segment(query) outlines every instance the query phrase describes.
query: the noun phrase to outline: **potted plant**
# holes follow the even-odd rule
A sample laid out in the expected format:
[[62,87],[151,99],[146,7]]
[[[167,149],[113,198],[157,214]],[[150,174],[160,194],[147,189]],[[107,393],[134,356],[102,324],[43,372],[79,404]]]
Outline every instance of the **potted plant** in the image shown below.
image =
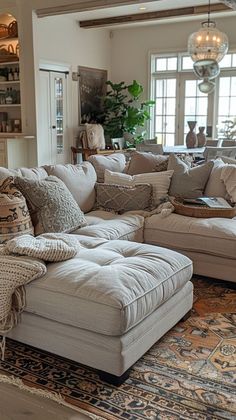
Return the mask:
[[110,88],[104,98],[104,107],[103,124],[105,135],[112,139],[118,139],[123,138],[125,134],[129,133],[130,140],[126,141],[126,147],[132,147],[143,141],[145,133],[145,124],[147,120],[150,120],[150,107],[156,102],[148,100],[142,102],[140,98],[143,93],[143,86],[135,80],[130,85],[126,85],[125,82],[115,83],[108,81],[107,84]]

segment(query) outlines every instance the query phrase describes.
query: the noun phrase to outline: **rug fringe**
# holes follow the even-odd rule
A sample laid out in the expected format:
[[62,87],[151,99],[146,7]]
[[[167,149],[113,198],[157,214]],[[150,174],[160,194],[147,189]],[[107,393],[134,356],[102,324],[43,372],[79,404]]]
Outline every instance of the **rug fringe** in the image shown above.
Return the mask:
[[3,383],[12,385],[16,386],[20,389],[28,392],[35,395],[52,400],[62,405],[71,409],[87,416],[94,420],[104,420],[104,418],[96,415],[66,402],[62,395],[55,392],[46,391],[42,389],[38,388],[37,389],[29,386],[25,385],[23,381],[17,377],[4,375],[0,375],[0,383]]

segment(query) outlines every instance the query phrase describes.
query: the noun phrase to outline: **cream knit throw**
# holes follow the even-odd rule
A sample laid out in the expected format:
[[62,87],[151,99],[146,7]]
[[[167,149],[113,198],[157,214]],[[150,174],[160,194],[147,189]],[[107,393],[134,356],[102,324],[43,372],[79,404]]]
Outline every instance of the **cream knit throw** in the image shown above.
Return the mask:
[[[47,269],[44,261],[62,261],[73,257],[78,251],[80,247],[79,241],[73,235],[65,234],[44,234],[36,238],[29,235],[23,235],[9,241],[4,245],[0,246],[0,334],[4,335],[9,331],[17,324],[19,317],[25,306],[25,291],[24,286],[30,282],[40,277],[46,273]],[[5,340],[4,336],[0,348],[2,351],[2,356],[4,356]]]

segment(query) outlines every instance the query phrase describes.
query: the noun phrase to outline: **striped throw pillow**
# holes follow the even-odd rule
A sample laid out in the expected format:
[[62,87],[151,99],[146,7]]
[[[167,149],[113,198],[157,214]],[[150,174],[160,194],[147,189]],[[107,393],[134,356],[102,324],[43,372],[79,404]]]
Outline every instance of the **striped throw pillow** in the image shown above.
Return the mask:
[[160,172],[145,173],[131,176],[127,174],[122,173],[118,173],[107,170],[105,172],[105,183],[112,184],[127,186],[135,186],[142,183],[151,185],[153,190],[153,206],[157,207],[168,194],[168,191],[170,184],[171,179],[173,172],[172,170],[168,171]]

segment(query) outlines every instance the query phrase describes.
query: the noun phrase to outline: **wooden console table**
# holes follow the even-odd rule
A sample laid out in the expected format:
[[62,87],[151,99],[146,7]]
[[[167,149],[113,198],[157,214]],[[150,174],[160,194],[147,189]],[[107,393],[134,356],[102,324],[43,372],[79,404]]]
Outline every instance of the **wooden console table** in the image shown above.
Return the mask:
[[77,164],[77,154],[82,154],[82,157],[84,161],[88,160],[89,156],[97,154],[104,155],[110,155],[116,153],[125,153],[130,152],[135,149],[121,149],[116,150],[112,149],[106,149],[102,150],[98,149],[91,149],[77,148],[72,146],[71,148],[72,154],[72,160],[73,164]]

